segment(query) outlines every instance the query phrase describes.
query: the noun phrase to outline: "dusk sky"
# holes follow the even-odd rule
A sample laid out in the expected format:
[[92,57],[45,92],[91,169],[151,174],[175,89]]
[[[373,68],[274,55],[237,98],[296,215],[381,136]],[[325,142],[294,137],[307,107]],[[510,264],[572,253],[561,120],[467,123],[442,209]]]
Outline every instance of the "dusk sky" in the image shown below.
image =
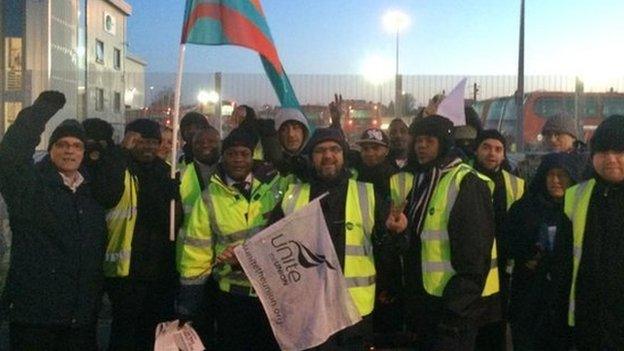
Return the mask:
[[[275,43],[287,72],[293,74],[361,74],[363,63],[371,56],[380,57],[394,66],[395,37],[384,30],[381,18],[388,9],[396,9],[407,13],[412,21],[409,26],[401,35],[401,74],[516,74],[520,0],[264,0],[262,2]],[[624,75],[622,38],[624,38],[624,0],[526,0],[526,74]],[[178,48],[185,1],[161,0],[127,0],[133,7],[128,30],[131,51],[149,61],[148,72],[172,72],[176,70]],[[185,72],[261,73],[263,69],[256,54],[243,48],[188,45]]]

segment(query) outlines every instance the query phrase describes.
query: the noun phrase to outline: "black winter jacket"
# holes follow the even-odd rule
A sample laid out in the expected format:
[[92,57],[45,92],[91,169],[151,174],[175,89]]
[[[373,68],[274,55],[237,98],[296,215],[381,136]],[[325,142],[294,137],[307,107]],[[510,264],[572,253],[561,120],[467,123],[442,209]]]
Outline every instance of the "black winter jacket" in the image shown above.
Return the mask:
[[[410,246],[405,255],[405,269],[406,291],[410,294],[420,295],[421,299],[416,299],[416,305],[407,307],[424,313],[423,319],[429,316],[438,320],[441,326],[456,329],[474,328],[501,319],[499,296],[495,294],[488,297],[481,296],[489,270],[495,229],[494,213],[489,189],[486,184],[475,175],[469,174],[462,180],[456,201],[450,213],[448,227],[451,250],[451,263],[456,273],[448,282],[441,297],[434,297],[425,292],[422,280],[421,248],[420,240],[409,240]],[[409,235],[420,235],[420,233],[410,232]]]
[[100,301],[103,281],[102,266],[105,246],[106,230],[104,210],[92,196],[91,186],[86,173],[80,171],[86,179],[74,193],[63,183],[60,175],[47,157],[35,165],[32,157],[46,123],[51,116],[42,115],[37,107],[30,107],[21,111],[14,124],[9,128],[0,147],[0,189],[6,201],[13,235],[11,261],[3,302],[9,306],[10,321],[32,324],[57,325],[87,325],[95,322]]
[[[624,350],[624,268],[624,184],[612,185],[598,178],[590,200],[576,288],[576,306],[574,336],[576,347],[580,350]],[[562,224],[561,232],[557,234],[562,240],[561,251],[564,263],[559,276],[563,282],[563,290],[569,292],[571,283],[572,269],[573,240],[571,223],[566,217]]]

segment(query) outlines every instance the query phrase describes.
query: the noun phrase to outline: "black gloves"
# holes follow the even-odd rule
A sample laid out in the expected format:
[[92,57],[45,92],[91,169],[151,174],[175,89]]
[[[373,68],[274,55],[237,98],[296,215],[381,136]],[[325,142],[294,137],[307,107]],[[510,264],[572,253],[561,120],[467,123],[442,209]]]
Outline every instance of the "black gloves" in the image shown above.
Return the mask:
[[60,92],[56,91],[43,91],[37,98],[33,104],[32,107],[38,117],[43,118],[47,121],[48,120],[61,109],[65,106],[66,100],[64,94]]

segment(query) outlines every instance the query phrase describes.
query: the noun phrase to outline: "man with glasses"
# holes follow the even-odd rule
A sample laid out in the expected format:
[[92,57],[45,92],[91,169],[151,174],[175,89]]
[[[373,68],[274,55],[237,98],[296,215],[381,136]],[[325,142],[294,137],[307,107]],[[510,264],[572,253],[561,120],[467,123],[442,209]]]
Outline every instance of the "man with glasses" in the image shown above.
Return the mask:
[[33,162],[33,154],[47,123],[65,105],[65,96],[58,92],[48,91],[42,93],[31,106],[20,111],[13,125],[8,129],[0,146],[0,189],[7,205],[13,237],[10,269],[1,305],[9,310],[0,310],[0,314],[8,313],[10,325],[10,350],[96,350],[96,324],[103,281],[101,273],[106,233],[104,210],[92,195],[92,184],[80,167],[85,152],[85,132],[76,120],[67,120],[60,124],[50,136],[47,155],[38,163]]
[[586,144],[578,139],[578,129],[574,118],[568,115],[558,114],[549,118],[544,125],[541,132],[545,146],[547,151],[552,152],[564,152],[574,156],[577,169],[582,176],[582,180],[591,178],[593,171],[591,166],[590,157]]
[[387,207],[383,203],[383,198],[376,197],[372,184],[355,181],[346,167],[345,156],[347,145],[341,130],[332,127],[316,129],[305,150],[310,154],[311,166],[309,170],[308,182],[290,185],[283,198],[281,207],[277,207],[273,214],[274,222],[292,213],[315,198],[327,193],[320,203],[331,238],[347,282],[348,289],[358,310],[363,318],[361,322],[334,335],[316,350],[362,349],[370,343],[369,338],[372,334],[372,321],[370,316],[374,306],[376,274],[372,245],[372,237],[379,229],[384,230],[383,226],[387,213]]

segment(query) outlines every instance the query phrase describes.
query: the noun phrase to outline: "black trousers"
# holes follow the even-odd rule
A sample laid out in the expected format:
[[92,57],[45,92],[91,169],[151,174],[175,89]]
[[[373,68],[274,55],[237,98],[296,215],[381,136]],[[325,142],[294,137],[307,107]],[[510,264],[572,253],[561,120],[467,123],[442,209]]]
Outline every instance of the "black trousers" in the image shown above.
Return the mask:
[[112,321],[109,347],[110,351],[119,351],[153,350],[155,335],[155,330],[158,323],[175,319],[174,303],[176,288],[175,281],[140,281],[127,278],[112,278],[106,280],[106,291],[112,304]]
[[96,338],[96,325],[73,327],[69,325],[35,325],[16,323],[10,323],[9,328],[10,349],[16,351],[82,351],[98,350]]
[[252,350],[280,350],[270,327],[269,321],[258,298],[232,294],[219,291],[218,300],[217,329],[217,349],[227,351]]
[[408,295],[406,299],[406,324],[407,330],[411,333],[413,338],[412,345],[416,350],[423,351],[466,351],[477,350],[475,346],[478,329],[478,325],[465,325],[459,328],[449,328],[445,327],[441,317],[444,313],[440,305],[430,299],[418,294]]
[[373,327],[373,319],[370,315],[364,317],[361,321],[354,325],[344,329],[333,335],[324,343],[309,350],[316,351],[332,351],[336,350],[347,351],[359,351],[368,350],[372,347]]
[[507,350],[507,321],[499,321],[497,322],[489,323],[479,328],[478,334],[476,340],[476,349],[480,351],[503,351]]
[[203,298],[199,313],[193,319],[193,327],[201,338],[202,342],[207,349],[212,350],[216,348],[216,318],[218,311],[218,300],[219,289],[218,285],[214,279],[208,279],[205,285]]

